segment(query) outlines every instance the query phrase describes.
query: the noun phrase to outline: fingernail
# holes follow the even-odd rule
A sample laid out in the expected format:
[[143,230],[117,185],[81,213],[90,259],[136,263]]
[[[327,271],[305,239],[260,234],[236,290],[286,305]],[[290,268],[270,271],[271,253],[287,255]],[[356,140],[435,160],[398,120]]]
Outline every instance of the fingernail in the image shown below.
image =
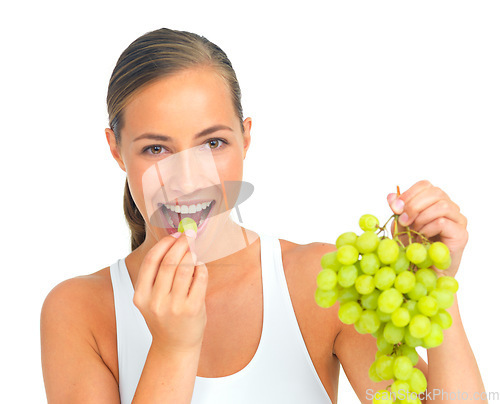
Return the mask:
[[197,232],[191,229],[187,229],[186,228],[185,233],[187,237],[192,237],[190,238],[196,239]]
[[406,213],[403,213],[403,214],[399,216],[399,221],[401,225],[406,225],[408,222],[409,217],[408,216]]
[[400,199],[396,199],[393,203],[393,208],[398,211],[403,211],[404,207],[404,202]]
[[177,232],[175,233],[174,233],[171,235],[177,239],[181,236],[182,233],[178,232]]
[[395,193],[389,193],[387,197],[388,202],[391,203],[392,203],[397,196]]

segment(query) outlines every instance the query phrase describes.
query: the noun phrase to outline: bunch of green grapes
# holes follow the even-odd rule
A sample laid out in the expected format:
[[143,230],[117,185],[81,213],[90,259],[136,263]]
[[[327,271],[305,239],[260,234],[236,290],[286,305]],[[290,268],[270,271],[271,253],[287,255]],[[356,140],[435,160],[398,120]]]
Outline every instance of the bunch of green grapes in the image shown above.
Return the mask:
[[[373,403],[392,402],[395,397],[403,402],[420,403],[418,395],[426,390],[427,382],[423,373],[415,366],[419,359],[415,347],[434,348],[443,342],[443,331],[452,325],[452,317],[446,310],[453,304],[454,296],[458,289],[458,282],[451,276],[438,276],[431,266],[439,270],[447,269],[451,263],[449,248],[443,242],[432,242],[416,231],[406,228],[398,233],[397,224],[398,215],[393,215],[382,228],[375,216],[367,214],[360,217],[359,224],[363,234],[347,232],[340,235],[335,242],[337,250],[323,255],[321,259],[322,270],[317,277],[316,303],[322,307],[330,307],[339,301],[338,317],[344,324],[352,324],[360,334],[371,334],[376,338],[378,351],[369,371],[369,378],[375,382],[393,380],[387,390],[381,390],[376,393]],[[386,225],[392,218],[396,218],[394,238],[387,237]],[[406,246],[399,238],[404,235],[408,237]]]

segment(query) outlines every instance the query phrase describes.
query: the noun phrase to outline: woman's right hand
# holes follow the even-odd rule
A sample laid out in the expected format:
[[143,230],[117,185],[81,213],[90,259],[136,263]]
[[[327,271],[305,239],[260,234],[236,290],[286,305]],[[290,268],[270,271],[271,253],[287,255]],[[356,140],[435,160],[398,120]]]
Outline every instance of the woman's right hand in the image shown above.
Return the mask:
[[144,258],[140,268],[136,284],[133,300],[134,305],[139,309],[145,320],[152,335],[153,341],[157,349],[169,351],[183,351],[201,348],[206,321],[205,296],[208,278],[207,267],[203,264],[195,265],[196,259],[190,251],[187,237],[184,233],[177,239],[172,236],[162,237],[148,252]]

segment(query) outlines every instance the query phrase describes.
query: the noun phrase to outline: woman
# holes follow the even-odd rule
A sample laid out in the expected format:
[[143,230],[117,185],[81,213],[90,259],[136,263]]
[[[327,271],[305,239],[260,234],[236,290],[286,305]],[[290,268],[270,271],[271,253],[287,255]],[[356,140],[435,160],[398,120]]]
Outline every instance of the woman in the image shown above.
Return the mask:
[[[56,286],[45,299],[41,320],[43,373],[49,402],[130,403],[317,403],[336,402],[340,363],[362,403],[371,402],[368,392],[387,387],[387,382],[373,383],[367,372],[376,352],[375,339],[369,335],[361,335],[337,319],[338,304],[326,310],[317,306],[313,298],[322,255],[335,249],[334,245],[322,243],[303,245],[252,232],[231,221],[227,213],[235,203],[235,194],[223,184],[241,183],[243,163],[250,144],[251,118],[243,119],[239,85],[226,53],[204,38],[191,33],[162,29],[145,34],[132,43],[121,55],[111,77],[107,98],[110,126],[105,133],[113,156],[126,175],[124,210],[132,232],[132,252],[125,259],[90,275],[70,279]],[[455,203],[440,189],[422,180],[397,197],[391,193],[387,199],[402,225],[411,225],[414,229],[448,244],[453,263],[446,273],[455,276],[467,239],[466,220]],[[428,351],[428,365],[421,359],[417,365],[428,377],[428,390],[483,392],[484,388],[475,360],[467,340],[456,303],[450,310],[454,322],[441,346]],[[181,219],[189,228],[188,210],[201,229],[175,233]],[[209,208],[204,225],[196,213]]]

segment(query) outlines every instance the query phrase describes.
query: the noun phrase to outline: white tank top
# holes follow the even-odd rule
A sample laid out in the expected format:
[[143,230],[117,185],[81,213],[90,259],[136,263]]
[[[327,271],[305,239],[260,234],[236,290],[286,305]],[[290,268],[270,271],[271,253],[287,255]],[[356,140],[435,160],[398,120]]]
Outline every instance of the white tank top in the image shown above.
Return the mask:
[[[231,375],[214,378],[196,377],[191,403],[198,404],[265,404],[332,403],[316,372],[301,334],[294,312],[283,269],[280,243],[277,237],[260,234],[263,295],[263,322],[261,338],[255,355],[243,369]],[[119,389],[122,404],[131,403],[145,363],[152,340],[148,327],[141,313],[133,303],[134,290],[124,259],[120,259],[110,267],[114,297],[117,332],[117,344],[119,371]]]

